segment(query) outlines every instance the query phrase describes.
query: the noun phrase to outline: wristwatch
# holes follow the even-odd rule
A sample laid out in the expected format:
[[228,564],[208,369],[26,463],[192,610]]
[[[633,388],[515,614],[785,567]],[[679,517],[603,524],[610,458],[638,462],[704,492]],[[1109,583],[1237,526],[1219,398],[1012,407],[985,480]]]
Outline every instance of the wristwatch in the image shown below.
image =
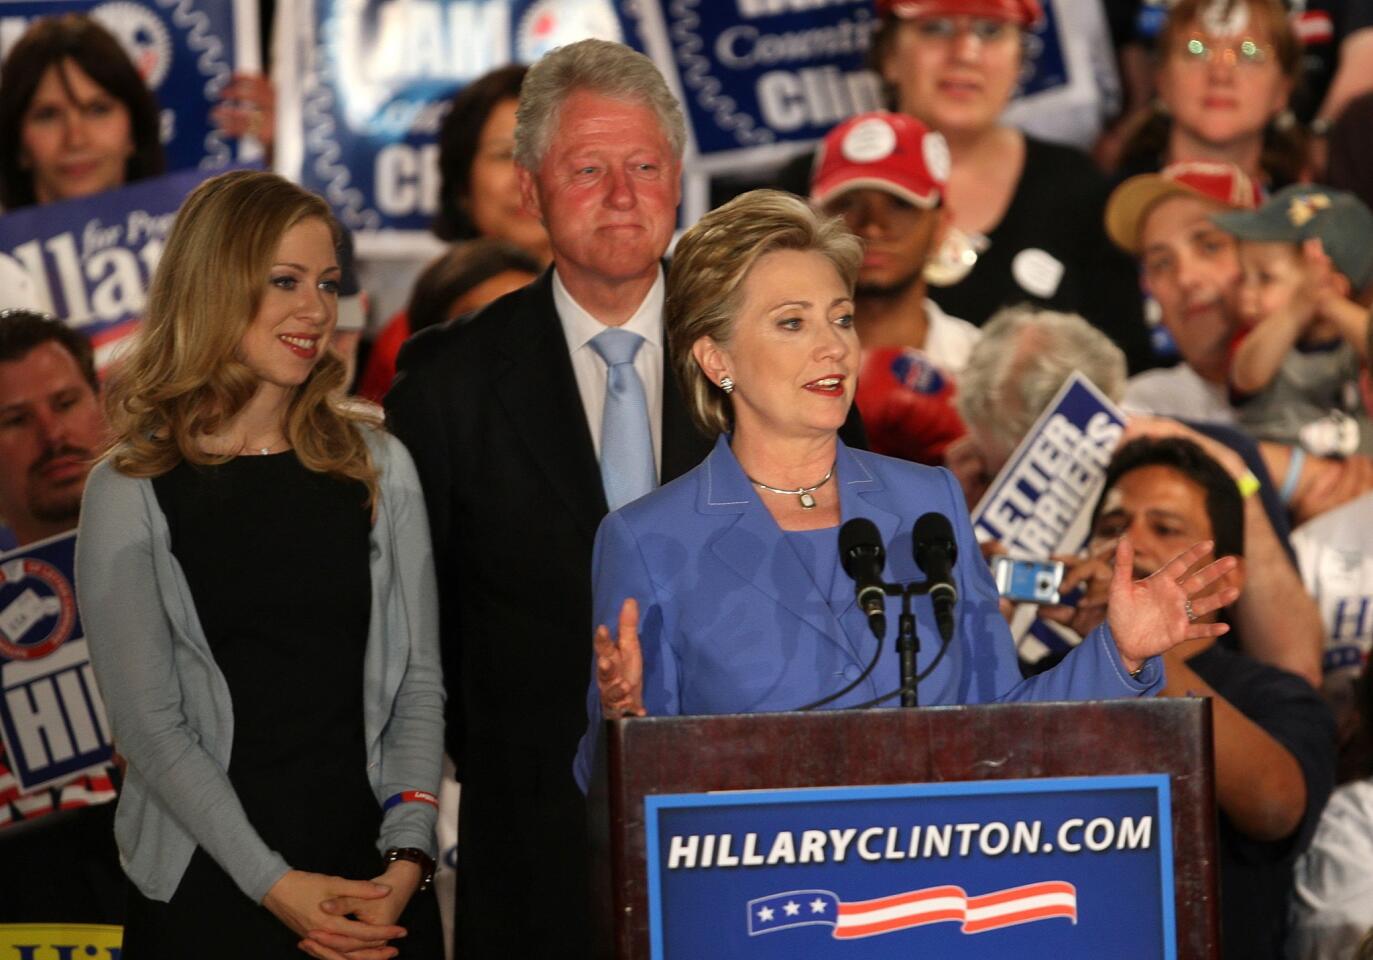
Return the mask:
[[432,884],[436,867],[435,860],[422,850],[415,848],[388,848],[383,855],[384,860],[387,865],[401,860],[415,863],[421,867],[421,880],[416,892],[428,890]]

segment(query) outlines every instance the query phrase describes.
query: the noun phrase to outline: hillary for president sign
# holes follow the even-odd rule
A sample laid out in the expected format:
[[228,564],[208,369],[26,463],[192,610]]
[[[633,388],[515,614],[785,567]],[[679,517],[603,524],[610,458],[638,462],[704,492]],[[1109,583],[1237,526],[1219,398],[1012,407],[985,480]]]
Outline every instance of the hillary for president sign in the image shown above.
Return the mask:
[[52,538],[0,555],[0,732],[10,767],[25,792],[107,763],[113,752],[102,701],[93,676],[73,588],[75,533]]
[[706,957],[763,960],[870,960],[900,956],[1100,958],[1127,954],[1133,958],[1172,958],[1176,955],[1170,796],[1167,776],[1149,775],[712,793],[645,797],[651,956],[656,960]]
[[219,170],[244,157],[233,142],[223,136],[210,121],[210,112],[235,71],[260,71],[257,5],[253,0],[0,0],[0,59],[5,55],[35,18],[74,12],[88,14],[109,30],[123,46],[155,96],[161,109],[162,139],[169,171],[194,167]]
[[134,330],[146,306],[148,285],[158,263],[175,215],[188,192],[215,172],[194,169],[137,182],[133,185],[87,197],[25,208],[0,217],[0,258],[9,258],[25,271],[34,284],[39,302],[54,314],[87,334],[95,345],[97,363],[102,369]]

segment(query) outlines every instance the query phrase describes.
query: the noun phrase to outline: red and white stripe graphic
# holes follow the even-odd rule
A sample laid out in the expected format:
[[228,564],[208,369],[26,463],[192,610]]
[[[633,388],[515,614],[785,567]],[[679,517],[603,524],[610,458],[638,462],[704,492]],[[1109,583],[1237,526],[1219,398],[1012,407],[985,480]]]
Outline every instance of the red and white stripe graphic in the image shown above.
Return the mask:
[[866,937],[936,922],[956,921],[962,923],[962,933],[969,934],[1053,918],[1063,918],[1077,923],[1077,902],[1075,885],[1062,881],[1045,881],[971,897],[959,886],[938,886],[872,900],[840,903],[833,937],[842,939]]

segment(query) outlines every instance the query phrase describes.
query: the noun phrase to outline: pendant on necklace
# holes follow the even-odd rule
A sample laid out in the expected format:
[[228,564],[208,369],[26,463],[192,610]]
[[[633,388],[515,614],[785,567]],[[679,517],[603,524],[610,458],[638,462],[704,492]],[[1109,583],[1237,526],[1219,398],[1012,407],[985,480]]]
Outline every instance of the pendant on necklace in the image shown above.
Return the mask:
[[809,491],[800,493],[799,500],[802,508],[808,510],[815,508],[816,504],[816,500]]

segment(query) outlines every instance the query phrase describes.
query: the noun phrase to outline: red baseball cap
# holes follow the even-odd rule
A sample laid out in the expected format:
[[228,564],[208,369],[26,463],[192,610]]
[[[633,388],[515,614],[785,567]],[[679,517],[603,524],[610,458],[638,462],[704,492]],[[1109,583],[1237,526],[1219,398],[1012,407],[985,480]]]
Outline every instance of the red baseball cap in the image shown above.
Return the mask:
[[1234,210],[1250,210],[1259,207],[1263,198],[1261,188],[1247,175],[1232,163],[1189,161],[1172,164],[1157,173],[1137,175],[1123,182],[1110,194],[1105,211],[1105,225],[1109,236],[1122,249],[1132,254],[1139,254],[1139,231],[1146,214],[1163,199],[1176,195],[1187,195],[1212,200]]
[[920,208],[929,209],[938,205],[949,173],[949,150],[942,135],[929,129],[917,119],[904,114],[877,111],[857,115],[838,125],[827,134],[816,157],[811,184],[811,200],[818,205],[824,205],[837,196],[855,189],[876,189],[896,196]]
[[1043,12],[1039,0],[876,0],[876,9],[879,15],[890,14],[902,19],[962,15],[1002,20],[1016,23],[1024,27],[1034,27],[1043,20]]

